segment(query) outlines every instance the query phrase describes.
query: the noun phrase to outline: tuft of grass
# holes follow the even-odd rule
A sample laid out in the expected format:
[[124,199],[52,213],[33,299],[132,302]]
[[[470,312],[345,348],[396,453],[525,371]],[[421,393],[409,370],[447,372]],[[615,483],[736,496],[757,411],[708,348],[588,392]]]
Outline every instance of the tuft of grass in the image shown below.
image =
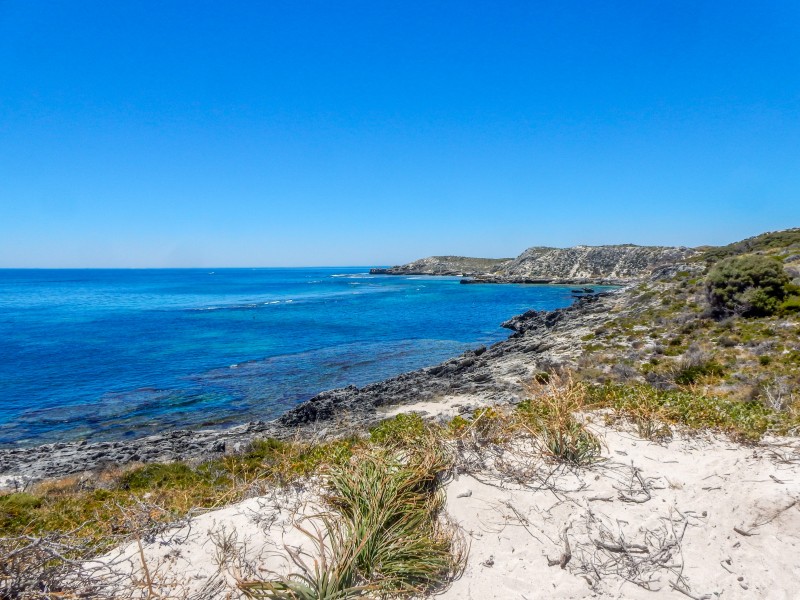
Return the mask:
[[327,477],[328,501],[332,512],[322,518],[324,532],[308,533],[318,550],[312,564],[295,557],[299,571],[279,580],[241,582],[240,587],[248,597],[256,599],[297,600],[354,598],[368,593],[372,597],[399,597],[416,596],[447,583],[462,565],[463,557],[453,531],[440,524],[439,515],[444,502],[439,477],[448,464],[438,452],[422,452],[412,455],[386,449],[373,449],[357,456],[347,464],[331,469]]
[[672,438],[672,431],[668,424],[659,418],[654,414],[641,414],[633,419],[636,426],[638,435],[643,439],[659,442],[668,440]]
[[540,426],[540,434],[542,442],[551,456],[557,460],[578,466],[588,465],[596,461],[600,454],[601,448],[599,441],[593,433],[587,430],[583,424],[574,419],[561,423],[548,423]]
[[516,412],[524,427],[536,435],[546,453],[554,459],[578,466],[590,464],[600,457],[601,447],[599,439],[575,416],[585,409],[586,389],[584,385],[569,378],[551,377],[547,384],[530,383],[527,389],[530,399],[518,405]]
[[252,580],[242,580],[238,582],[239,589],[249,598],[257,600],[265,599],[284,600],[346,600],[359,597],[371,589],[370,586],[360,586],[355,584],[356,576],[353,557],[354,548],[348,545],[346,540],[341,537],[341,533],[330,518],[323,517],[326,532],[317,530],[313,532],[300,528],[312,541],[316,551],[316,556],[311,563],[297,551],[287,548],[291,560],[300,570],[282,579],[270,581]]
[[689,385],[699,382],[702,378],[713,377],[720,377],[724,375],[725,371],[723,366],[717,362],[712,360],[708,360],[697,364],[690,364],[680,365],[674,377],[675,382],[680,385]]

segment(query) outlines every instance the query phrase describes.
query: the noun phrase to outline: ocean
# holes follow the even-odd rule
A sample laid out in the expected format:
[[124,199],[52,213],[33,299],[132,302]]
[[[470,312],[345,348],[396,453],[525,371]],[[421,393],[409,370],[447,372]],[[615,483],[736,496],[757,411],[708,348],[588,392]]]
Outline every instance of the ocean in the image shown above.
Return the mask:
[[503,340],[510,334],[499,323],[529,309],[555,309],[572,303],[570,287],[542,285],[461,285],[456,277],[370,275],[364,267],[333,268],[97,270],[0,270],[0,447],[15,447],[68,440],[119,440],[177,428],[217,427],[249,421],[270,419],[323,390],[354,384],[359,386],[439,362],[471,348]]

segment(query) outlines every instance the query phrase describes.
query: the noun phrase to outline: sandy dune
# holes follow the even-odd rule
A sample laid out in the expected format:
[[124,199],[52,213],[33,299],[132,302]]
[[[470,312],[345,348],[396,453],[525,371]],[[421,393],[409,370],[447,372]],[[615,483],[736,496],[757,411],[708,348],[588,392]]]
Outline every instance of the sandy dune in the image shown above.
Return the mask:
[[[605,440],[604,461],[588,469],[565,469],[538,460],[527,462],[517,454],[497,449],[480,458],[484,464],[447,482],[447,513],[463,532],[470,551],[463,575],[439,596],[448,599],[704,598],[789,600],[800,597],[800,446],[796,440],[771,440],[758,447],[742,446],[715,436],[682,436],[662,445],[641,440],[628,431],[594,425],[595,431]],[[142,556],[155,587],[164,596],[176,598],[236,598],[235,576],[248,574],[241,565],[250,562],[263,577],[293,569],[286,548],[313,549],[308,537],[297,529],[298,523],[308,528],[313,523],[302,519],[319,511],[313,501],[317,487],[313,481],[300,490],[281,491],[198,516],[188,525],[142,543],[142,553],[135,543],[103,559],[113,563],[114,578],[141,597],[148,596]]]

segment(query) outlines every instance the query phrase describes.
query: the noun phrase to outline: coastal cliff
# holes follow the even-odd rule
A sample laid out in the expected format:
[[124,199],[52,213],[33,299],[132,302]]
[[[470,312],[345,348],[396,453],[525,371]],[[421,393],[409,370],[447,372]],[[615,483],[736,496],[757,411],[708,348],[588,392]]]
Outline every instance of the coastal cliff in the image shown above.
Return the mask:
[[567,284],[590,283],[629,283],[647,278],[656,270],[667,265],[679,264],[698,254],[697,250],[685,247],[643,246],[627,244],[600,246],[578,246],[567,248],[531,247],[514,259],[481,259],[451,256],[431,257],[386,269],[370,269],[372,274],[392,274],[455,275],[473,278],[469,282],[500,283],[563,283]]

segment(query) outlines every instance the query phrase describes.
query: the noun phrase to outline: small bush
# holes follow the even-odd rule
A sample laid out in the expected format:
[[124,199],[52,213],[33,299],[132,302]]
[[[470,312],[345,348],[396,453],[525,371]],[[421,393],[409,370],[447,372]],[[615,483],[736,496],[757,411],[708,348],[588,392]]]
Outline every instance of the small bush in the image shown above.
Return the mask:
[[451,436],[458,437],[462,434],[468,429],[470,425],[470,421],[461,415],[458,415],[453,418],[450,421],[447,425],[447,431]]
[[712,360],[699,364],[694,364],[681,367],[675,375],[675,382],[680,385],[689,385],[695,383],[703,377],[719,377],[724,374],[724,370],[723,366]]
[[26,493],[20,492],[0,496],[0,531],[2,531],[24,525],[32,511],[39,508],[42,503],[42,499],[33,495]]
[[118,482],[119,489],[126,490],[147,490],[163,488],[188,488],[203,482],[204,477],[185,463],[175,462],[177,463],[153,463],[131,471],[123,475]]
[[783,315],[794,314],[800,313],[800,295],[793,295],[783,301],[780,305],[778,309],[779,314]]
[[767,316],[777,312],[785,298],[792,293],[790,280],[781,263],[771,258],[759,255],[746,255],[728,258],[720,261],[709,272],[706,282],[706,296],[713,310],[720,315],[735,313],[745,316]]
[[402,446],[408,444],[413,444],[426,436],[428,427],[420,415],[416,413],[401,413],[392,418],[386,419],[370,430],[370,441],[377,444],[384,445],[397,445]]

